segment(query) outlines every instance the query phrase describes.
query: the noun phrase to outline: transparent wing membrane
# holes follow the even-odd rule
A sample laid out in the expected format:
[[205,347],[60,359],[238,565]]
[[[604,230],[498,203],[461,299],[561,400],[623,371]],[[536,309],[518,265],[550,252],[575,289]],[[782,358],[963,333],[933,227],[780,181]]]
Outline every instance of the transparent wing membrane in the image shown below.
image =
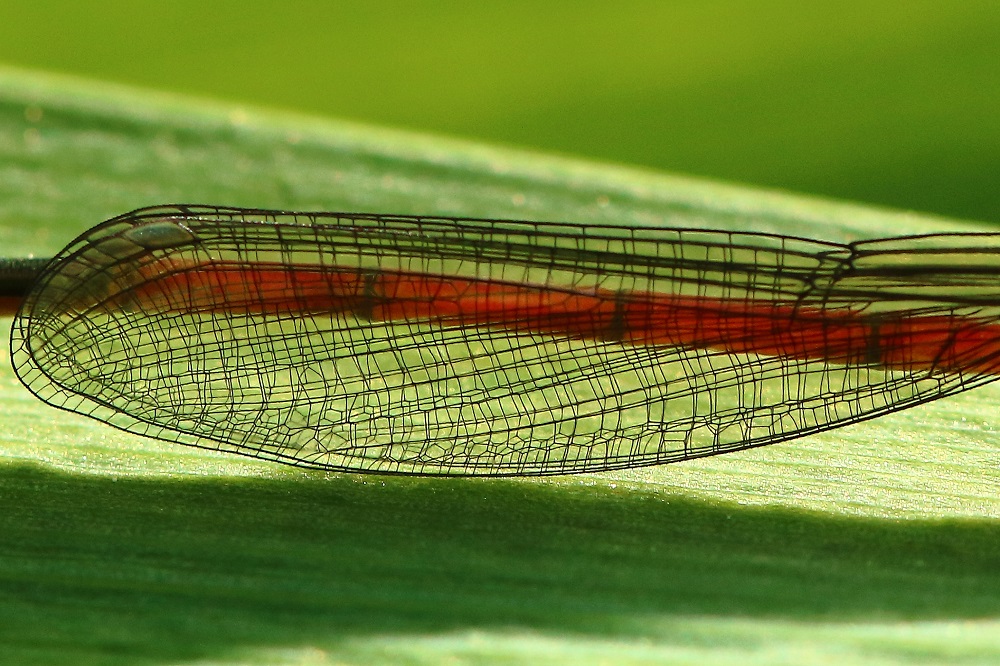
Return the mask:
[[877,416],[992,381],[1000,370],[1000,236],[987,234],[925,236],[841,245],[788,237],[725,232],[355,214],[303,214],[201,207],[167,207],[137,211],[101,224],[74,241],[47,266],[14,321],[11,345],[16,372],[29,389],[51,405],[88,415],[130,432],[297,465],[335,470],[452,475],[538,475],[614,469],[672,462],[769,444]]

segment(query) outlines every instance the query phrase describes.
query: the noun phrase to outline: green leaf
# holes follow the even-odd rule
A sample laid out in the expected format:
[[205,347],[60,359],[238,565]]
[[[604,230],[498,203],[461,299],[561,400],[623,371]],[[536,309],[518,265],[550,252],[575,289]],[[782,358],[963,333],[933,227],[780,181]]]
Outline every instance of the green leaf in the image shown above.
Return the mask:
[[[45,407],[19,386],[6,358],[0,382],[5,428],[0,484],[0,660],[6,663],[437,663],[448,658],[468,662],[795,664],[993,663],[1000,657],[999,476],[992,413],[999,391],[989,388],[872,422],[743,454],[630,472],[540,480],[418,479],[312,473],[125,435],[96,422]],[[52,253],[95,222],[143,205],[178,202],[285,208],[441,214],[773,231],[834,240],[966,228],[959,223],[418,135],[302,117],[285,116],[0,69],[0,240],[9,255]]]

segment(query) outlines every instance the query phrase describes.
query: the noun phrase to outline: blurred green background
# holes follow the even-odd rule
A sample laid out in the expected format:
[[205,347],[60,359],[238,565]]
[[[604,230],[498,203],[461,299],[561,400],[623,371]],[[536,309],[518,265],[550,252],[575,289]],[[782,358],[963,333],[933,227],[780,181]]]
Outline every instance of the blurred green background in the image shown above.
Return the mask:
[[272,2],[177,0],[167,4],[101,0],[82,3],[51,0],[6,4],[0,11],[0,62],[201,95],[524,146],[704,176],[963,217],[1000,221],[1000,85],[1000,3],[895,1],[815,3],[785,2],[530,2],[327,2],[304,0]]
[[[1000,386],[779,446],[677,466],[547,480],[440,480],[316,474],[127,435],[43,405],[20,386],[0,348],[0,404],[4,413],[0,503],[0,662],[21,664],[332,663],[661,663],[734,665],[1000,663],[999,467],[991,405],[1000,404]],[[1000,2],[471,3],[123,2],[0,4],[0,63],[273,107],[461,136],[673,171],[1000,222],[997,188]],[[94,222],[138,205],[181,200],[252,205],[467,214],[739,228],[743,226],[836,239],[957,228],[942,221],[716,187],[617,169],[258,114],[76,84],[0,69],[0,245],[12,255],[53,251]]]

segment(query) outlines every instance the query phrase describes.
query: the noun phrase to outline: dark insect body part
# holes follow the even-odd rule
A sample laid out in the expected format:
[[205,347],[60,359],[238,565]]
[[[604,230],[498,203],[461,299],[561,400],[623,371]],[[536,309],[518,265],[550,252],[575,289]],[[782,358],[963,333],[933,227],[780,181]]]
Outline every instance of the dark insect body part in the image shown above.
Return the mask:
[[989,383],[1000,375],[1000,234],[942,234],[837,244],[784,236],[733,232],[342,213],[297,213],[195,206],[167,206],[136,211],[97,225],[47,263],[23,259],[0,267],[0,306],[22,301],[12,326],[11,349],[15,371],[26,387],[44,401],[138,434],[306,467],[378,473],[497,476],[558,474],[655,465],[763,446],[871,418]]

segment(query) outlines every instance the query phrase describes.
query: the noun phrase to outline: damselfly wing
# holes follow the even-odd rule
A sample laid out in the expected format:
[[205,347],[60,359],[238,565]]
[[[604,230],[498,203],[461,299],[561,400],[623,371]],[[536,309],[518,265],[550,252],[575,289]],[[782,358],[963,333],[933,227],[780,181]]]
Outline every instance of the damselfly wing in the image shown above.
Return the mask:
[[88,415],[129,432],[312,468],[366,472],[459,475],[540,475],[618,469],[674,462],[771,444],[875,417],[994,381],[1000,369],[1000,234],[947,234],[836,244],[786,236],[718,231],[345,213],[295,213],[197,206],[170,206],[138,210],[100,224],[72,242],[37,273],[13,323],[11,346],[15,371],[28,389],[53,406]]

